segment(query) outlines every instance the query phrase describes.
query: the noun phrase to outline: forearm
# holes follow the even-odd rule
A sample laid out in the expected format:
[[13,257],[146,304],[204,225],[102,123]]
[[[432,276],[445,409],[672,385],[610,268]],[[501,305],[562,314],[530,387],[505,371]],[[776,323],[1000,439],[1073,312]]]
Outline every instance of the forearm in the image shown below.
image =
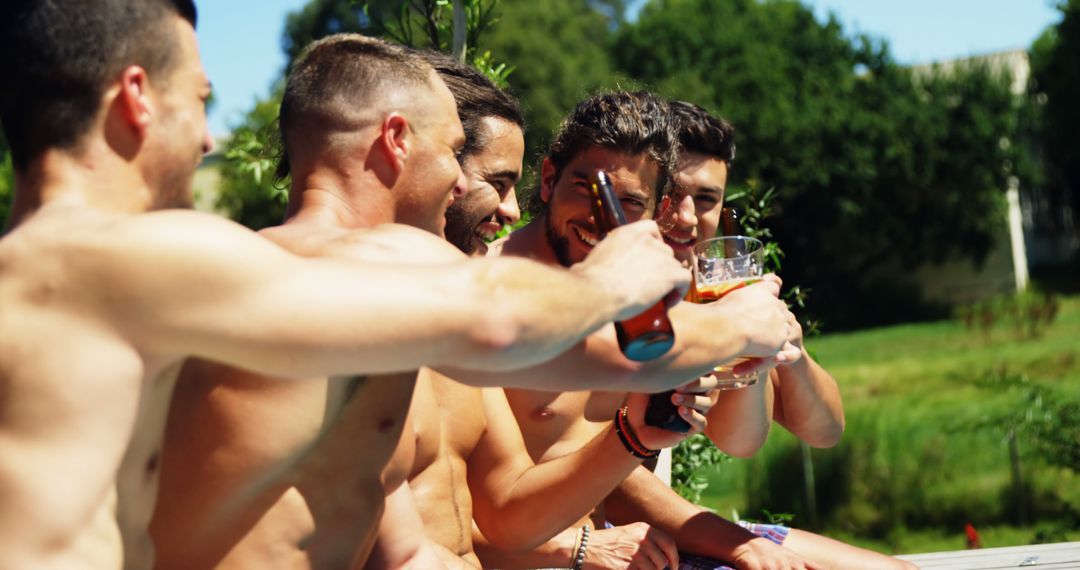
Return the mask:
[[836,381],[828,372],[806,354],[803,348],[803,357],[792,364],[777,367],[778,381],[778,395],[775,413],[775,419],[795,435],[815,447],[832,447],[838,443],[844,430],[845,422],[842,401]]
[[598,505],[642,461],[629,453],[620,441],[613,428],[608,428],[578,451],[532,467],[519,474],[513,481],[492,481],[475,488],[506,489],[504,493],[489,506],[478,505],[473,514],[476,522],[492,544],[511,550],[521,550],[533,548],[576,522]]
[[643,467],[634,471],[604,502],[605,514],[609,522],[618,525],[645,522],[672,536],[682,551],[721,560],[733,560],[738,547],[757,537],[738,525],[684,499]]
[[[274,271],[264,286],[221,285],[217,296],[192,300],[183,311],[162,309],[156,322],[157,330],[139,333],[145,344],[225,362],[262,373],[300,377],[365,373],[388,373],[414,369],[424,365],[448,365],[486,370],[504,370],[542,363],[570,347],[611,320],[623,309],[578,274],[519,259],[486,259],[447,264],[436,269],[374,265],[363,266],[324,259],[290,260],[279,260],[285,271]],[[298,298],[304,298],[303,307],[296,307]]]
[[771,426],[773,414],[773,389],[767,375],[765,379],[747,387],[734,390],[721,391],[716,402],[707,415],[708,421],[704,432],[719,450],[736,457],[750,457],[759,450],[766,440]]
[[562,531],[554,537],[532,549],[526,550],[506,550],[495,547],[474,527],[474,548],[485,568],[503,568],[507,569],[522,568],[559,568],[570,567],[574,554],[574,550],[579,532],[579,528],[572,528]]
[[737,326],[714,309],[681,302],[669,311],[675,333],[675,344],[665,357],[643,363],[633,362],[623,357],[616,340],[613,326],[606,326],[591,334],[582,342],[544,363],[518,370],[511,374],[479,370],[463,370],[458,367],[446,368],[446,374],[461,382],[476,386],[498,386],[548,391],[609,390],[653,393],[675,388],[712,371],[715,366],[737,356],[745,344]]

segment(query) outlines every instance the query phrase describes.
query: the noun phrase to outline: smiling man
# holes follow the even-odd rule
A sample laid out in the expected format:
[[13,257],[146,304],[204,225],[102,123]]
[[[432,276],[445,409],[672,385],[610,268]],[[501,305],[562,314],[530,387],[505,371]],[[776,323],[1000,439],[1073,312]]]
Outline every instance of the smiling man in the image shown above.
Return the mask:
[[[494,245],[493,250],[505,256],[524,256],[554,264],[573,265],[604,243],[598,243],[587,183],[589,176],[599,168],[608,172],[629,220],[651,218],[668,187],[671,169],[675,167],[675,136],[666,102],[648,93],[619,93],[596,96],[583,101],[563,124],[541,168],[541,183],[536,217],[524,227]],[[676,332],[676,345],[667,356],[652,362],[638,364],[639,374],[651,371],[682,372],[686,383],[744,349],[762,359],[791,357],[789,349],[777,354],[786,338],[787,310],[777,298],[777,284],[770,282],[746,288],[741,295],[710,305],[680,304],[670,311]],[[530,390],[508,389],[506,393],[533,460],[542,463],[564,457],[607,428],[611,418],[627,397],[626,388],[614,383],[611,392],[578,392],[542,393]],[[556,539],[556,547],[545,550],[541,558],[517,559],[518,553],[502,550],[497,554],[480,538],[485,565],[517,567],[521,564],[551,566],[566,565],[573,557],[573,536]],[[589,364],[580,352],[572,351],[552,361],[545,372],[566,375],[603,375],[603,369]],[[584,354],[615,361],[621,359],[612,330],[589,338]],[[782,333],[781,343],[767,351],[746,347],[732,352],[732,341],[744,334],[756,335],[768,331]],[[695,393],[709,389],[708,380],[687,387],[677,396],[679,405],[708,407],[708,398]],[[651,551],[657,562],[675,560],[674,544],[669,541]],[[739,317],[729,321],[725,311],[739,311]],[[593,535],[601,540],[608,531],[596,530]],[[514,374],[536,374],[535,367]],[[695,368],[708,359],[713,365]],[[654,534],[641,538],[650,542]]]
[[[497,388],[476,388],[457,383],[448,376],[425,368],[420,373],[410,413],[414,441],[403,441],[391,464],[408,471],[408,484],[388,496],[377,545],[367,566],[374,568],[425,567],[436,556],[449,568],[477,568],[480,564],[473,550],[473,520],[489,539],[509,548],[528,548],[543,542],[583,516],[633,470],[642,460],[623,444],[613,424],[573,453],[538,466],[532,461],[503,391]],[[430,52],[424,56],[434,66],[453,93],[467,139],[459,158],[470,190],[448,210],[447,234],[462,250],[481,255],[488,250],[483,239],[504,223],[516,221],[518,214],[514,186],[520,176],[524,148],[522,132],[523,119],[517,103],[476,70],[445,55]],[[669,447],[687,436],[642,425],[642,412],[646,399],[641,396],[627,406],[628,427],[645,446]],[[708,399],[684,411],[696,431],[702,430]]]
[[[685,556],[681,566],[687,570],[730,568],[749,569],[765,567],[783,569],[819,568],[834,569],[854,568],[909,569],[911,564],[798,529],[775,525],[736,525],[682,498],[644,468],[637,469],[604,504],[608,520],[624,525],[611,530],[624,536],[638,532],[642,524],[671,537],[681,550],[699,556]],[[723,392],[708,414],[710,422],[705,431],[721,450],[738,457],[749,457],[763,445],[773,420],[814,447],[831,447],[838,442],[845,424],[837,382],[807,354],[802,345],[801,327],[791,314],[790,319],[802,357],[792,362],[780,364],[770,371],[767,380],[742,389]],[[695,104],[679,101],[670,103],[679,138],[680,154],[669,208],[660,223],[678,258],[692,263],[692,245],[717,234],[729,171],[735,156],[734,128]],[[635,550],[624,542],[623,555],[630,557]]]
[[525,120],[518,102],[511,96],[494,86],[488,79],[471,68],[439,54],[428,54],[429,60],[447,83],[454,95],[466,138],[460,156],[468,193],[447,209],[446,239],[467,254],[484,256],[488,251],[488,244],[504,226],[517,223],[521,218],[515,188],[522,175],[522,160],[525,152],[524,133]]

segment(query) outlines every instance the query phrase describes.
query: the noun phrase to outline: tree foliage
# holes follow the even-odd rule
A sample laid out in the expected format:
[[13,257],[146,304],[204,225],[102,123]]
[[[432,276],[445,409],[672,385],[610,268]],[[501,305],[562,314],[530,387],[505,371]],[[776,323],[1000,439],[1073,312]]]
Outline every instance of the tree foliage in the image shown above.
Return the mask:
[[499,23],[486,39],[486,44],[505,61],[512,63],[516,68],[510,79],[510,91],[521,99],[527,118],[526,141],[527,146],[526,163],[537,157],[547,146],[555,129],[578,101],[601,88],[628,82],[613,73],[608,48],[612,28],[621,18],[624,9],[619,2],[590,2],[586,0],[548,0],[541,2],[506,0],[499,4]]
[[283,220],[288,194],[288,180],[275,180],[275,170],[281,154],[277,124],[281,95],[280,86],[267,99],[258,101],[235,128],[224,146],[217,209],[228,214],[231,218],[255,230],[279,224]]
[[1076,133],[1080,132],[1080,107],[1076,103],[1080,98],[1080,6],[1080,0],[1065,0],[1057,3],[1062,15],[1061,22],[1049,28],[1036,41],[1030,50],[1031,76],[1030,87],[1033,110],[1031,118],[1034,143],[1041,156],[1043,197],[1047,200],[1046,211],[1054,213],[1072,210],[1072,220],[1052,215],[1043,220],[1050,231],[1064,231],[1069,221],[1074,228],[1080,227],[1080,150]]
[[779,194],[774,234],[786,251],[785,276],[815,290],[807,308],[833,331],[850,325],[888,322],[912,317],[911,308],[896,300],[904,295],[893,278],[897,269],[942,260],[954,254],[983,258],[1003,227],[1003,190],[1019,145],[1008,144],[1016,129],[1016,104],[1006,75],[976,64],[913,70],[896,65],[884,44],[863,36],[847,37],[834,18],[820,23],[809,8],[793,0],[754,1],[656,0],[645,7],[638,22],[620,29],[611,52],[620,70],[669,96],[690,100],[717,111],[737,125],[739,153],[732,188],[757,182],[776,187]]
[[[510,0],[460,0],[468,15],[467,58],[492,73],[496,60],[513,64],[499,72],[522,101],[528,121],[526,165],[533,164],[562,119],[580,99],[602,88],[647,86],[673,97],[690,100],[719,112],[738,126],[739,154],[730,189],[775,188],[777,193],[772,231],[786,252],[785,278],[813,290],[806,313],[830,330],[909,319],[920,315],[917,288],[896,277],[910,267],[959,255],[981,260],[1004,229],[1002,191],[1009,176],[1031,177],[1018,136],[1021,117],[1006,74],[971,62],[943,68],[904,68],[893,62],[886,44],[868,37],[847,35],[835,18],[820,22],[809,8],[794,0],[651,0],[634,23],[625,22],[623,0],[551,0],[542,3]],[[452,0],[314,0],[288,17],[283,47],[291,59],[313,39],[346,30],[392,38],[420,47],[454,48]],[[243,123],[226,153],[248,164],[227,172],[227,178],[255,173],[267,154],[254,148],[266,121],[258,111]],[[262,180],[262,191],[232,192],[230,212],[262,196],[273,206],[280,195]]]

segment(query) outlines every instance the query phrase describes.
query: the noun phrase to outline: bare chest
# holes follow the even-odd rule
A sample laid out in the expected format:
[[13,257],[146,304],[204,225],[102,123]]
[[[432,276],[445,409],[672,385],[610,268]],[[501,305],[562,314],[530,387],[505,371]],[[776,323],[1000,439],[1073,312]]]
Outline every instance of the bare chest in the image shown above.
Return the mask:
[[516,389],[505,389],[507,399],[522,431],[530,456],[538,463],[549,460],[575,450],[598,433],[612,417],[626,395],[619,393],[586,391],[553,393]]

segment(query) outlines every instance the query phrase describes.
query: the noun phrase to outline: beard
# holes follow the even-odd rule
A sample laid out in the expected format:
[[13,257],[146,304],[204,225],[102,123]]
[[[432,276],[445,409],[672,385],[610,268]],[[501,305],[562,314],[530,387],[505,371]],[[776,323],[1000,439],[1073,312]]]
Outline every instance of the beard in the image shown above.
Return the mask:
[[559,236],[556,232],[550,217],[546,211],[543,215],[544,219],[545,233],[549,246],[562,266],[569,267],[575,263],[570,256],[569,239],[565,236]]
[[476,227],[483,221],[463,207],[463,201],[455,201],[447,210],[445,214],[445,239],[467,255],[475,254],[476,246],[474,240]]

